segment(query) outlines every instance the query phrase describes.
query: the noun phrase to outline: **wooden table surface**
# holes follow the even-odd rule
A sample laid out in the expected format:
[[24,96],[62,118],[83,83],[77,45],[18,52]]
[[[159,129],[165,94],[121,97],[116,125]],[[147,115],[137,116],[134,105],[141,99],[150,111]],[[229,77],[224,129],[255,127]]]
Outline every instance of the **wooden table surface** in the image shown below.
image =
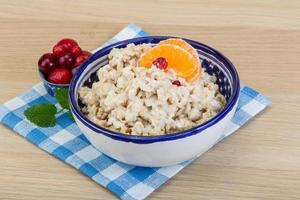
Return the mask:
[[[125,1],[71,1],[49,0],[45,1],[31,0],[25,1],[9,0],[0,0],[0,103],[3,103],[26,90],[39,81],[37,73],[37,60],[42,53],[49,51],[54,43],[62,37],[75,37],[84,49],[93,50],[107,40],[128,23],[133,22],[140,26],[153,35],[171,35],[194,39],[210,45],[221,51],[233,61],[240,75],[242,82],[260,91],[272,100],[272,106],[256,117],[234,134],[220,143],[177,175],[170,181],[151,195],[149,199],[279,199],[300,199],[300,26],[300,0],[284,1],[280,0],[266,1],[257,0],[245,1],[232,0],[226,1],[170,1],[141,1],[135,0]],[[117,199],[112,194],[73,168],[42,151],[4,126],[0,125],[0,200],[15,199],[37,200],[44,199],[66,200]]]

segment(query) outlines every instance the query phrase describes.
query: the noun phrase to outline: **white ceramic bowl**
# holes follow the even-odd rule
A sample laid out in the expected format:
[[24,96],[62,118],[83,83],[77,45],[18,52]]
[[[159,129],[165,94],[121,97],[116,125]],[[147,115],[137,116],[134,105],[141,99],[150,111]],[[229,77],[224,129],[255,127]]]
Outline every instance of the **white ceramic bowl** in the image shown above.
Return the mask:
[[71,82],[69,90],[69,96],[70,106],[76,122],[83,133],[91,143],[91,144],[102,152],[115,159],[125,163],[138,166],[157,167],[172,165],[194,158],[204,153],[222,138],[224,130],[230,121],[236,109],[238,101],[240,85],[238,75],[233,65],[227,58],[217,51],[212,48],[198,42],[186,39],[184,39],[198,51],[203,66],[207,73],[217,76],[217,83],[220,88],[220,92],[227,98],[227,103],[224,109],[214,117],[208,121],[198,126],[188,130],[167,135],[155,136],[131,136],[111,131],[95,124],[85,117],[80,110],[80,106],[78,100],[78,88],[84,84],[91,84],[95,76],[95,72],[101,67],[108,63],[107,54],[114,48],[122,48],[131,43],[139,44],[146,43],[156,44],[162,40],[169,38],[165,36],[150,36],[122,41],[106,47],[93,54],[81,67],[74,76]]

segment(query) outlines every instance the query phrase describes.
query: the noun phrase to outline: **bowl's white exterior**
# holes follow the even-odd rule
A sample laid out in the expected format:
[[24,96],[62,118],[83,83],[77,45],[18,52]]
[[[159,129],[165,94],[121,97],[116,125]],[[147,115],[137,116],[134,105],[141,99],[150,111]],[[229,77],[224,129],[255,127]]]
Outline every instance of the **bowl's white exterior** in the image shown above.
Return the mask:
[[94,131],[86,126],[74,115],[75,121],[83,133],[85,135],[95,148],[109,156],[124,163],[131,164],[136,166],[157,167],[172,165],[177,164],[182,162],[199,156],[208,150],[222,138],[224,137],[224,130],[232,118],[237,106],[237,101],[232,110],[228,112],[226,116],[218,122],[207,128],[201,132],[190,136],[168,141],[164,141],[147,144],[141,144],[116,140],[105,135]]

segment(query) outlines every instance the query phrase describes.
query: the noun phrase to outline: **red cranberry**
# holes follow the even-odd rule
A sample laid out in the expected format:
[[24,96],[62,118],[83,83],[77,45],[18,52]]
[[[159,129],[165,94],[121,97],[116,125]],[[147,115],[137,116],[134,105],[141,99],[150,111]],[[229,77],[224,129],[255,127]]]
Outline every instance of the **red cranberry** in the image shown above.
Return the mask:
[[58,57],[62,56],[66,51],[66,49],[63,45],[59,45],[57,44],[53,47],[53,51],[52,49],[54,55],[56,55]]
[[93,55],[92,54],[91,52],[83,50],[82,53],[82,55],[89,56]]
[[82,51],[82,54],[76,58],[76,61],[74,67],[76,67],[80,65],[81,64],[91,56],[91,53],[87,51]]
[[48,79],[48,81],[55,84],[66,84],[70,83],[70,82],[72,75],[70,71],[70,70],[63,68],[58,68],[54,70],[49,74]]
[[155,59],[152,64],[153,64],[158,68],[162,70],[166,69],[168,65],[168,63],[166,59],[162,57],[158,57],[160,58]]
[[45,53],[47,54],[42,55],[39,59],[38,63],[39,69],[41,72],[47,76],[49,73],[57,67],[57,62],[56,58],[53,54],[49,53]]
[[172,84],[178,86],[178,87],[181,86],[181,82],[179,80],[176,80],[172,81]]
[[77,42],[74,40],[69,38],[65,38],[61,40],[56,44],[59,45],[63,45],[68,52],[72,52],[71,51],[74,46],[79,46]]
[[75,58],[73,54],[71,53],[67,53],[69,52],[65,53],[60,57],[59,56],[58,62],[59,66],[63,68],[71,68],[75,62]]
[[80,47],[78,46],[74,46],[73,48],[72,46],[71,53],[76,57],[82,54],[82,51]]

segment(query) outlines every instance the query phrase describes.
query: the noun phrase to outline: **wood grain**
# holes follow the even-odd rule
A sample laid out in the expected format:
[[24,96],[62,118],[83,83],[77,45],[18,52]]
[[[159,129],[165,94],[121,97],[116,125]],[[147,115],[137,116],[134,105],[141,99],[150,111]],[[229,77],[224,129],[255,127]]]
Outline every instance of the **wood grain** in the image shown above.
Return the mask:
[[[283,1],[276,0],[262,1],[257,0],[247,1],[230,0],[226,1],[180,1],[132,1],[81,1],[77,0],[69,1],[48,0],[8,1],[0,0],[0,104],[18,95],[39,81],[36,69],[37,58],[43,53],[49,51],[51,46],[61,37],[75,37],[85,49],[93,50],[130,22],[135,23],[154,35],[171,35],[189,38],[203,42],[220,50],[233,61],[240,75],[242,82],[255,88],[267,95],[273,102],[272,106],[234,134],[220,143],[150,196],[149,199],[276,199],[300,199],[300,79],[300,4],[299,0]],[[0,200],[76,199],[80,200],[105,199],[116,199],[116,197],[71,167],[42,151],[5,127],[0,125]]]

